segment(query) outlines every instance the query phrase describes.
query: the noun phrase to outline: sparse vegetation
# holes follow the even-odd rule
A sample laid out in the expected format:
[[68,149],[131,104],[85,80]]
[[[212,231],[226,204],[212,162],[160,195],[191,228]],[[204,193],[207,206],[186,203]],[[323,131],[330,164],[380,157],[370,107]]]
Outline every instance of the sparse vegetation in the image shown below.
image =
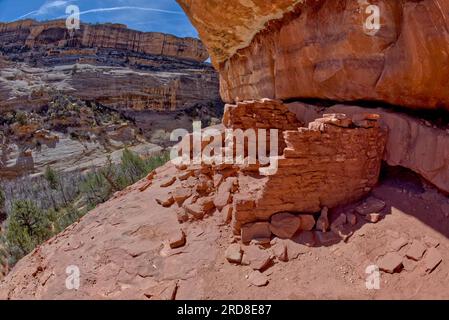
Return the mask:
[[120,165],[114,165],[110,159],[102,169],[87,174],[86,178],[81,185],[81,193],[85,195],[89,207],[92,208],[110,198],[113,193],[121,190],[141,179],[152,170],[166,163],[169,159],[169,154],[166,153],[146,159],[142,159],[141,157],[125,148],[122,157]]
[[10,256],[10,263],[13,264],[25,255],[31,251],[38,245],[50,237],[52,233],[51,221],[49,215],[43,210],[39,208],[31,200],[16,200],[13,205],[12,211],[7,219],[5,236],[6,240],[6,247]]
[[22,126],[26,125],[28,122],[28,118],[25,112],[22,112],[20,111],[15,114],[15,122],[19,123]]
[[[0,265],[13,265],[21,258],[30,252],[38,245],[60,232],[79,219],[91,209],[97,205],[108,200],[114,192],[121,190],[143,178],[152,170],[166,163],[169,159],[169,154],[165,153],[143,160],[139,155],[125,148],[120,164],[114,164],[110,158],[104,167],[93,171],[77,179],[68,179],[48,166],[40,184],[35,186],[32,191],[19,193],[22,195],[29,194],[28,199],[16,199],[11,202],[8,218],[4,224],[4,229],[0,238]],[[6,208],[7,199],[4,192],[0,188],[0,208]],[[70,190],[69,195],[64,195],[64,189]],[[51,199],[50,205],[42,199]],[[74,181],[78,181],[75,191],[74,188]],[[44,198],[42,192],[47,194]]]

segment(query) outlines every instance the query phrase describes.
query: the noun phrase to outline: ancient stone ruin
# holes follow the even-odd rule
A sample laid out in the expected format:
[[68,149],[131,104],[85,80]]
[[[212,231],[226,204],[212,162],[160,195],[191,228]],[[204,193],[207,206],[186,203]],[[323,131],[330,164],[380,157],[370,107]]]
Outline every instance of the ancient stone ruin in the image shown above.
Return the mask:
[[[448,299],[449,223],[449,93],[447,89],[449,46],[449,0],[356,1],[352,0],[296,0],[242,1],[178,0],[204,43],[183,54],[179,40],[137,35],[140,52],[133,53],[129,63],[139,65],[152,63],[162,44],[167,44],[168,61],[180,54],[203,62],[207,50],[220,78],[220,96],[227,104],[221,124],[195,131],[181,139],[172,161],[150,173],[145,179],[120,191],[60,234],[47,241],[21,260],[0,284],[0,298],[183,299]],[[119,26],[108,26],[118,30],[118,42],[105,34],[104,27],[83,29],[86,39],[106,45],[99,52],[114,50],[133,37]],[[63,287],[67,265],[78,265],[83,275],[80,291],[68,291]],[[375,32],[366,32],[366,7],[371,3],[379,8],[381,24]],[[366,275],[379,275],[378,285],[368,283]],[[139,109],[143,105],[140,99],[131,99]],[[153,57],[143,62],[140,55]],[[188,67],[191,63],[183,62],[183,69]]]
[[[265,128],[278,129],[282,138],[280,145],[286,145],[280,154],[276,156],[278,168],[274,174],[264,175],[260,161],[250,164],[246,160],[242,165],[218,163],[193,165],[178,165],[179,176],[171,178],[161,186],[168,187],[176,183],[180,186],[173,192],[156,201],[164,207],[179,206],[179,222],[200,219],[216,211],[220,212],[224,222],[232,224],[233,232],[241,236],[242,242],[248,243],[254,240],[270,243],[272,234],[284,238],[291,238],[298,230],[309,231],[315,228],[315,214],[326,208],[331,208],[358,200],[369,193],[378,180],[387,136],[378,124],[379,114],[356,114],[351,117],[341,114],[327,114],[311,123],[307,127],[302,127],[295,115],[281,102],[266,99],[258,101],[250,101],[226,106],[221,137],[225,136],[224,129],[249,129],[260,130]],[[317,225],[324,232],[328,232],[329,222],[324,222],[325,227]],[[248,144],[245,144],[245,155],[249,153]],[[181,145],[192,140],[190,135]],[[203,143],[201,148],[206,149],[208,143]],[[327,219],[326,215],[321,215],[320,219]]]

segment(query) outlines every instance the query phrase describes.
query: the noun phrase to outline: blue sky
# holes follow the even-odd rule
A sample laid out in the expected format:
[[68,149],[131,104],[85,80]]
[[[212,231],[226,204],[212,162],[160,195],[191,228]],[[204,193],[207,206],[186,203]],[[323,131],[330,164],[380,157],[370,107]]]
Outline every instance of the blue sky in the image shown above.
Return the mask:
[[30,18],[38,20],[46,20],[64,17],[66,6],[73,4],[79,6],[81,13],[81,22],[99,23],[110,22],[127,24],[129,28],[144,31],[153,31],[169,33],[184,37],[198,37],[197,33],[190,23],[187,17],[175,0],[0,0],[0,22],[7,22],[14,21],[20,18]]

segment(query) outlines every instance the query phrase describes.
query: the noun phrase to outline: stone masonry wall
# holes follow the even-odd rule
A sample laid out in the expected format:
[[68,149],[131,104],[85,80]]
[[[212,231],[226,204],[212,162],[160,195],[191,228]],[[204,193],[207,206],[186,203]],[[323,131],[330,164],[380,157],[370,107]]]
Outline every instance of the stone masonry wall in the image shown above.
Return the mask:
[[[223,122],[224,126],[215,128],[221,131],[224,140],[225,129],[278,129],[282,135],[284,146],[281,154],[274,157],[278,162],[277,171],[270,175],[265,175],[266,171],[260,171],[261,164],[236,164],[210,163],[176,165],[177,175],[167,180],[164,186],[178,185],[175,191],[157,200],[160,205],[167,207],[174,205],[179,207],[178,217],[180,222],[201,219],[208,215],[220,214],[225,224],[231,223],[233,232],[241,235],[243,242],[247,243],[254,239],[261,241],[270,241],[272,234],[286,238],[293,236],[298,230],[311,230],[315,228],[325,231],[330,227],[327,218],[327,209],[355,201],[368,194],[378,181],[387,136],[378,124],[379,115],[364,113],[354,114],[350,117],[344,114],[328,114],[310,123],[307,128],[303,127],[293,114],[281,102],[270,100],[258,100],[226,107]],[[183,140],[181,147],[193,139],[189,134]],[[314,214],[324,212],[316,222]],[[202,149],[206,147],[208,143],[202,140]]]
[[378,180],[385,143],[385,134],[379,129],[376,115],[357,115],[352,119],[343,114],[331,114],[310,124],[308,128],[300,128],[294,131],[285,131],[284,135],[287,147],[284,151],[284,155],[279,158],[279,168],[276,174],[262,179],[256,176],[248,176],[241,180],[240,186],[241,190],[251,190],[246,193],[242,193],[234,203],[234,225],[237,232],[242,224],[257,221],[268,221],[272,215],[281,212],[306,213],[317,213],[324,207],[330,208],[357,200],[369,192]]

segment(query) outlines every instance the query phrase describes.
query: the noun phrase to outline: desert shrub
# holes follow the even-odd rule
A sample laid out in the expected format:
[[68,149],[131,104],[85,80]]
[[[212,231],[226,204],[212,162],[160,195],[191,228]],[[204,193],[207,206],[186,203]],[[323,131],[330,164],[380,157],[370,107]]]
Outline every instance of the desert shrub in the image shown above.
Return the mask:
[[169,154],[165,152],[147,159],[143,159],[137,154],[125,148],[122,156],[120,164],[113,164],[110,157],[104,167],[87,174],[84,181],[81,185],[81,194],[86,197],[89,207],[92,208],[98,204],[106,201],[111,197],[113,193],[122,190],[128,186],[135,183],[146,176],[149,172],[166,163],[169,159]]
[[95,171],[87,174],[84,180],[80,186],[80,190],[81,194],[85,197],[89,208],[93,208],[98,204],[106,201],[110,197],[111,193],[110,187],[105,178],[100,171]]
[[[110,158],[104,167],[89,173],[82,178],[78,190],[78,201],[72,197],[68,204],[57,208],[47,209],[30,200],[13,200],[5,225],[5,229],[0,237],[0,251],[0,265],[8,265],[12,266],[21,258],[30,252],[37,246],[81,218],[87,211],[108,200],[114,192],[121,190],[143,178],[151,171],[167,162],[170,154],[165,153],[145,159],[126,149],[119,164],[114,164]],[[65,180],[49,166],[43,176],[51,190],[62,188],[67,182],[73,184],[72,180]],[[0,204],[5,202],[5,197],[0,193]],[[40,185],[36,188],[41,191],[44,186]],[[79,209],[79,202],[83,208]],[[37,193],[33,198],[41,194]]]
[[10,254],[11,264],[13,264],[22,257],[32,251],[37,246],[49,238],[52,234],[52,216],[49,216],[47,212],[37,207],[32,201],[26,200],[18,200],[13,203],[13,207],[11,213],[8,218],[6,224],[6,234],[5,232],[6,248]]
[[6,207],[5,209],[6,203],[6,198],[4,190],[1,187],[0,190],[0,224],[6,217]]
[[69,204],[68,206],[58,211],[52,209],[48,214],[49,220],[53,222],[52,227],[52,231],[54,235],[62,231],[85,215],[86,211],[77,209],[73,204]]
[[56,190],[58,188],[59,182],[59,178],[57,173],[49,166],[47,166],[45,171],[44,176],[47,181],[48,182],[50,187],[52,190]]
[[[44,173],[44,177],[48,184],[51,190],[55,191],[59,191],[61,195],[64,202],[64,205],[68,205],[68,200],[66,195],[64,183],[63,183],[59,174],[59,173],[54,170],[49,166],[47,166],[45,171]],[[51,198],[54,205],[54,208],[57,209],[56,201],[55,201],[53,196],[50,192],[50,198]]]
[[27,124],[28,122],[26,113],[20,111],[15,114],[15,121],[22,125],[22,126]]

